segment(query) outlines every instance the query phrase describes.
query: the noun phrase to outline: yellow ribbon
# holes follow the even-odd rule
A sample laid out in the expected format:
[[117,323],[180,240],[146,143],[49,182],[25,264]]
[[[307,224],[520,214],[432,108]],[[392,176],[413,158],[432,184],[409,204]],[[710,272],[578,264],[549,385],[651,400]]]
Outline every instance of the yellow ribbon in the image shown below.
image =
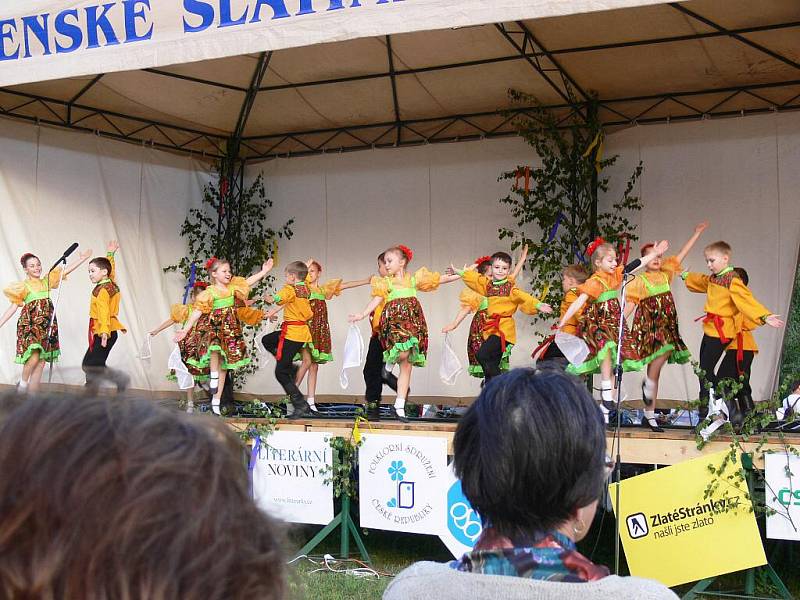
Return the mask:
[[594,149],[597,148],[595,156],[595,167],[598,174],[601,172],[601,164],[604,151],[604,138],[602,130],[599,130],[593,140],[582,155],[582,158],[588,158]]
[[359,416],[355,418],[352,432],[352,436],[356,444],[360,443],[362,438],[362,434],[359,425],[360,422],[363,422],[367,424],[369,430],[372,431],[371,423],[365,417]]
[[541,297],[541,302],[544,302],[550,290],[550,284],[548,283],[543,287]]

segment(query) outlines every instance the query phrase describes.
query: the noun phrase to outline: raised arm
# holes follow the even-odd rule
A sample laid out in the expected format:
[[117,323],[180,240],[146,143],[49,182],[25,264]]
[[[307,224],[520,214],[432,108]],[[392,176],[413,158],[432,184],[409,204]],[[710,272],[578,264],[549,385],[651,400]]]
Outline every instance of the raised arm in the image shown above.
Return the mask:
[[362,320],[372,312],[380,305],[383,300],[383,298],[379,296],[374,296],[369,303],[365,309],[360,313],[350,314],[348,317],[348,322],[353,323]]
[[192,328],[197,322],[203,313],[200,311],[195,309],[192,312],[188,320],[185,324],[183,328],[177,332],[174,337],[174,341],[178,342],[184,339]]
[[528,253],[528,246],[526,243],[523,247],[519,258],[511,275],[516,281],[520,273],[523,269]]
[[641,264],[632,271],[633,272],[637,271],[643,268],[658,256],[664,253],[669,249],[669,245],[666,240],[662,240],[662,241],[655,243],[652,249],[648,254],[641,258]]
[[11,304],[7,310],[3,314],[0,318],[0,328],[14,315],[18,308],[17,304]]
[[367,285],[369,285],[371,280],[371,276],[364,279],[355,280],[341,283],[340,290],[350,289]]
[[258,283],[262,279],[266,276],[269,271],[273,268],[274,262],[272,258],[270,258],[265,262],[264,262],[260,271],[252,275],[248,278],[246,280],[247,285],[251,287]]
[[82,264],[92,256],[92,251],[93,250],[89,249],[85,251],[80,253],[77,259],[76,259],[65,267],[64,274],[65,277],[74,271]]
[[708,226],[708,222],[702,222],[696,226],[693,234],[680,250],[676,257],[679,263],[682,263],[702,233]]
[[472,312],[469,307],[462,307],[461,309],[453,321],[442,328],[442,333],[447,333],[456,329],[466,317],[466,316]]
[[587,301],[589,297],[587,293],[581,293],[577,300],[571,304],[564,315],[560,320],[558,324],[558,329],[562,329],[567,322],[568,322],[580,311]]

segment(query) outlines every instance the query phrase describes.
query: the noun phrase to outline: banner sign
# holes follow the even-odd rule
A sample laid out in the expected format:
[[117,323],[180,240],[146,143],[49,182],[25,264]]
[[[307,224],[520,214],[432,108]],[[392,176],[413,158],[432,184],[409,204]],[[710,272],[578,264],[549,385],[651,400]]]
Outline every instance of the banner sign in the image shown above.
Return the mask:
[[785,453],[771,453],[765,455],[765,499],[767,507],[776,512],[767,515],[766,521],[767,538],[799,541],[800,537],[800,457]]
[[[624,480],[620,483],[620,533],[631,575],[659,580],[669,587],[765,564],[766,560],[755,516],[745,495],[746,484],[742,482],[742,491],[733,486],[727,478],[740,464],[728,465],[724,473],[719,476],[720,486],[709,498],[705,497],[707,487],[712,480],[709,465],[719,468],[727,451],[722,451]],[[612,484],[610,492],[613,505],[616,490]]]
[[320,432],[274,431],[265,439],[258,442],[251,459],[253,495],[257,505],[272,516],[294,523],[327,524],[334,518],[333,487],[324,481],[329,478],[332,465],[332,453],[329,441],[332,435]]
[[60,0],[2,0],[0,9],[0,86],[83,75],[105,73],[175,64],[366,37],[544,17],[659,3],[667,0],[477,0],[271,0],[78,0],[71,2]]
[[359,449],[359,485],[360,525],[367,528],[437,535],[441,532],[445,518],[445,497],[448,478],[447,455],[447,440],[443,438],[386,435],[363,433],[364,442]]
[[455,558],[459,559],[466,553],[471,551],[481,534],[483,529],[480,517],[473,509],[463,492],[460,480],[456,476],[451,465],[447,469],[445,482],[446,494],[446,500],[445,521],[440,538]]

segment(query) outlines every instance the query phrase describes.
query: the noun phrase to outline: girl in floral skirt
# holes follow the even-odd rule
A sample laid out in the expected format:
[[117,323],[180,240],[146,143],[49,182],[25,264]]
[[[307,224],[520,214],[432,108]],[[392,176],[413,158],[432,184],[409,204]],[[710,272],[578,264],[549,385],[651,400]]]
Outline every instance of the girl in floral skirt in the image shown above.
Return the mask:
[[384,277],[372,277],[371,282],[373,299],[363,312],[350,315],[350,323],[364,319],[385,299],[385,305],[381,314],[378,335],[384,351],[384,360],[388,369],[396,363],[400,365],[397,395],[394,406],[395,415],[402,421],[407,421],[405,413],[405,402],[410,383],[412,367],[425,366],[428,343],[428,331],[425,318],[417,296],[418,291],[434,291],[443,283],[448,283],[461,278],[457,275],[442,276],[423,267],[411,275],[406,270],[414,254],[408,247],[401,245],[386,249],[384,260],[388,275]]
[[176,333],[175,341],[179,343],[193,333],[197,336],[197,344],[196,357],[189,357],[186,365],[198,368],[209,368],[209,390],[212,395],[212,411],[216,414],[220,414],[219,408],[227,370],[236,370],[250,363],[237,310],[242,307],[248,296],[251,288],[267,275],[273,265],[272,258],[264,263],[261,270],[248,278],[232,276],[230,263],[226,260],[214,257],[205,264],[213,284],[197,296],[192,313],[182,329]]
[[55,362],[60,354],[60,350],[57,320],[53,316],[54,307],[50,297],[52,290],[57,288],[60,281],[77,268],[91,256],[92,251],[88,250],[80,254],[78,258],[63,269],[63,277],[61,267],[54,268],[46,277],[42,277],[42,266],[39,258],[28,252],[19,259],[26,276],[25,280],[11,284],[2,291],[12,304],[0,318],[0,328],[15,314],[18,308],[22,309],[17,325],[16,363],[24,366],[18,386],[20,390],[38,391],[45,364]]

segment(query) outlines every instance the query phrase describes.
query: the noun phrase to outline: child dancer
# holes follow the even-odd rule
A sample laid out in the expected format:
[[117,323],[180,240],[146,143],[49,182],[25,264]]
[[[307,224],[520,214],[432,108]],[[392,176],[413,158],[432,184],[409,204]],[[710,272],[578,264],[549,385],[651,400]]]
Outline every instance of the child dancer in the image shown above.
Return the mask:
[[89,346],[82,362],[82,367],[86,375],[86,387],[97,388],[101,380],[107,378],[115,382],[118,391],[122,391],[127,387],[129,379],[125,373],[107,367],[106,362],[111,350],[117,341],[119,331],[126,334],[126,329],[118,319],[119,308],[121,297],[120,290],[116,282],[115,255],[120,246],[116,240],[112,240],[107,244],[107,257],[96,257],[89,262],[89,278],[94,285],[90,302],[89,335]]
[[[380,414],[380,403],[383,384],[387,385],[397,394],[397,377],[392,373],[385,370],[385,364],[383,358],[383,349],[379,335],[379,329],[382,311],[385,305],[385,299],[381,297],[379,304],[370,314],[371,336],[363,372],[366,390],[365,399],[367,418],[373,421],[379,420]],[[385,252],[381,252],[377,258],[377,265],[379,277],[384,278],[388,276],[384,260]]]
[[[194,305],[200,293],[209,286],[204,282],[197,281],[193,284],[189,304],[175,304],[171,306],[170,317],[156,328],[149,332],[150,337],[154,337],[166,329],[176,324],[184,327],[194,309]],[[189,335],[178,343],[182,361],[196,384],[202,383],[209,380],[209,369],[193,366],[188,362],[190,358],[197,360],[199,358],[198,351],[199,341],[196,328],[192,335]],[[187,412],[194,412],[194,388],[186,389],[187,399]],[[172,371],[167,377],[173,382],[177,379]]]
[[428,343],[427,324],[417,296],[418,291],[434,291],[440,284],[455,281],[458,275],[443,276],[422,266],[413,276],[405,271],[414,254],[408,247],[400,245],[387,249],[383,255],[388,277],[373,277],[371,281],[373,298],[363,312],[350,315],[350,323],[362,320],[385,301],[381,314],[378,333],[383,349],[383,358],[387,366],[398,363],[400,367],[397,395],[393,410],[399,420],[406,422],[405,403],[410,383],[412,366],[425,366]]
[[[46,279],[42,277],[42,266],[39,258],[29,252],[21,257],[20,262],[26,276],[24,281],[14,283],[4,289],[4,293],[11,303],[8,309],[0,318],[0,328],[22,307],[22,311],[17,323],[17,338],[15,363],[23,365],[22,375],[18,385],[20,391],[30,390],[34,392],[39,389],[42,375],[46,362],[55,362],[60,354],[57,319],[53,316],[54,307],[50,298],[50,290],[57,288],[62,277],[62,267],[57,267],[48,274]],[[78,258],[63,269],[63,280],[91,256],[91,249],[79,254]],[[51,320],[52,328],[48,339]]]
[[[468,372],[471,376],[484,379],[483,369],[477,359],[477,352],[484,341],[483,334],[488,318],[488,309],[489,301],[487,297],[483,296],[469,288],[465,287],[460,296],[461,309],[452,322],[442,328],[442,333],[447,333],[456,329],[469,313],[474,313],[470,326],[467,341]],[[475,260],[476,270],[480,275],[488,278],[491,274],[492,261],[490,256],[484,256]],[[524,245],[521,256],[508,280],[515,282],[524,265],[528,247]],[[505,361],[501,360],[500,368],[501,372],[507,371],[509,367],[507,358]]]
[[[741,319],[745,317],[754,323],[765,324],[778,329],[784,325],[783,321],[756,300],[747,286],[735,273],[733,266],[729,265],[732,249],[724,240],[709,244],[704,250],[705,260],[711,275],[686,272],[682,275],[688,290],[698,293],[706,293],[705,314],[703,321],[703,336],[700,349],[699,366],[705,373],[699,379],[701,404],[698,410],[702,421],[708,416],[709,408],[705,402],[707,381],[710,386],[708,397],[710,402],[716,401],[714,394],[720,380],[726,375],[724,371],[717,369],[717,365],[731,341],[735,340],[740,330]],[[718,419],[700,433],[710,435],[724,419]],[[729,414],[738,412],[735,405],[729,408]]]
[[513,315],[518,308],[527,314],[532,315],[539,311],[547,313],[552,312],[551,307],[518,288],[513,280],[509,279],[512,257],[504,252],[497,252],[491,256],[491,269],[490,276],[480,275],[473,267],[456,272],[463,278],[465,285],[477,293],[488,298],[488,317],[482,332],[483,341],[477,351],[475,356],[482,369],[486,382],[501,373],[501,365],[508,364],[512,348],[516,342],[516,333]]
[[[682,272],[681,263],[708,225],[704,222],[697,225],[693,234],[676,256],[663,259],[658,254],[648,263],[644,272],[639,274],[626,287],[627,300],[630,304],[626,305],[627,315],[635,309],[632,326],[625,338],[624,353],[627,357],[622,365],[626,371],[638,371],[646,368],[646,375],[642,384],[642,397],[645,407],[642,425],[647,426],[654,432],[664,432],[655,419],[654,405],[658,394],[658,384],[661,370],[665,363],[684,364],[690,360],[691,355],[680,335],[676,307],[670,288],[675,274]],[[653,244],[645,244],[641,250],[641,257],[647,256],[653,248]]]
[[[313,412],[318,412],[315,403],[315,392],[319,365],[324,364],[333,360],[331,344],[331,337],[326,300],[339,295],[344,290],[370,284],[370,279],[356,280],[343,283],[341,279],[333,279],[320,285],[319,278],[322,271],[321,265],[315,259],[310,259],[306,263],[308,270],[306,281],[309,291],[309,299],[313,315],[309,324],[312,339],[307,345],[310,354],[311,362],[303,362],[297,374],[296,383],[299,386],[304,376],[308,376],[306,401]],[[301,360],[301,355],[295,355],[294,360]]]
[[[617,258],[614,246],[597,237],[587,249],[587,255],[591,259],[594,272],[585,282],[577,288],[580,294],[559,321],[558,329],[562,329],[584,306],[589,298],[592,302],[586,307],[577,334],[583,338],[589,348],[590,353],[585,362],[579,365],[570,364],[566,371],[580,376],[601,372],[601,408],[606,422],[608,422],[608,410],[602,402],[614,402],[614,389],[612,375],[614,361],[616,357],[620,318],[619,289],[623,279],[624,265],[617,265]],[[666,251],[669,246],[665,240],[653,245],[653,251],[640,259],[640,265],[636,268],[644,267],[658,255]]]
[[[583,265],[573,264],[562,268],[562,288],[564,296],[560,306],[560,317],[564,317],[570,306],[579,298],[578,287],[584,283],[588,277],[588,273]],[[555,340],[554,334],[543,342],[544,350],[538,360],[542,362],[553,361],[561,367],[565,369],[569,361],[559,347]],[[578,333],[579,320],[581,316],[581,310],[570,318],[561,329],[562,332],[577,337]],[[532,359],[538,353],[538,349],[532,355]]]
[[252,287],[267,275],[273,265],[272,259],[267,260],[263,265],[261,270],[248,278],[232,276],[230,263],[226,260],[213,257],[206,263],[212,284],[197,296],[192,313],[182,329],[175,334],[175,342],[182,342],[196,327],[197,343],[197,357],[188,357],[188,364],[201,369],[209,367],[209,390],[212,395],[212,411],[217,415],[221,414],[219,408],[227,370],[235,370],[250,363],[237,312],[236,299],[246,300]]
[[285,317],[280,329],[262,337],[262,345],[276,357],[275,376],[290,399],[294,410],[288,419],[297,419],[308,413],[311,409],[297,386],[293,364],[293,359],[299,352],[307,370],[311,360],[309,345],[312,339],[309,323],[314,315],[310,303],[310,291],[305,282],[308,272],[306,264],[300,261],[295,261],[288,264],[285,269],[286,284],[277,294],[263,297],[265,302],[278,304],[267,312],[265,318],[271,319],[283,308]]

